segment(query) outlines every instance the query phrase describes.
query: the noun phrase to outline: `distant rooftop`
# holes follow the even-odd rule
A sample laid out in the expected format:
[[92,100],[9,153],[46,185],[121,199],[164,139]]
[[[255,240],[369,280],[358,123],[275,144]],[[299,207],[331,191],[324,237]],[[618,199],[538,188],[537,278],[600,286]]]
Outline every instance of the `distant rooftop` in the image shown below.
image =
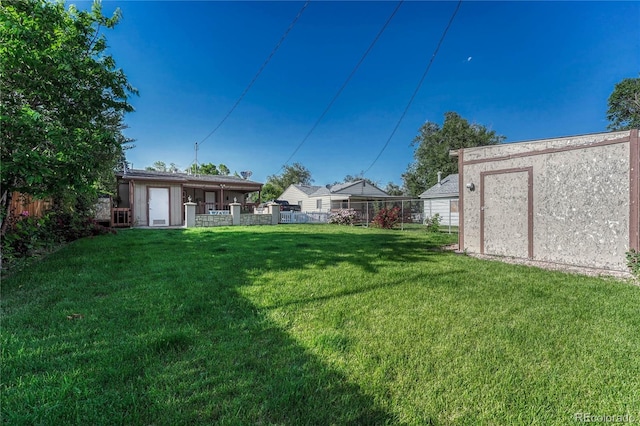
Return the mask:
[[358,196],[365,195],[383,197],[391,197],[379,188],[361,179],[359,180],[342,183],[327,187],[323,186],[304,185],[298,184],[293,186],[311,197],[335,194],[353,195]]
[[459,174],[451,174],[442,179],[440,183],[437,183],[433,186],[419,195],[420,198],[441,198],[457,196],[459,195]]

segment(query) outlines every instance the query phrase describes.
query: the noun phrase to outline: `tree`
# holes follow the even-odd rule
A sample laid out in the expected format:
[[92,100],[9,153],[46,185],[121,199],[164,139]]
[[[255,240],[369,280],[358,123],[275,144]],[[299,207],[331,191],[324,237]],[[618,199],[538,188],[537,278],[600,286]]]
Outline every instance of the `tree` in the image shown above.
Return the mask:
[[187,170],[190,174],[211,175],[229,175],[230,171],[226,165],[222,164],[216,165],[212,163],[205,163],[198,165],[198,166],[196,171],[196,165],[192,164]]
[[427,121],[419,130],[418,134],[414,139],[411,145],[416,146],[414,153],[414,161],[403,175],[404,185],[410,195],[416,196],[437,183],[437,174],[440,170],[444,176],[458,172],[457,158],[450,158],[449,151],[464,148],[497,144],[503,142],[506,137],[496,134],[494,130],[489,130],[484,126],[477,124],[471,124],[455,112],[447,112],[442,127],[436,123]]
[[145,167],[145,170],[150,171],[167,172],[167,168],[165,163],[161,161],[155,161],[152,166],[149,166]]
[[392,182],[388,182],[388,183],[384,190],[387,194],[394,196],[400,196],[404,194],[404,192],[401,187],[396,184]]
[[224,164],[219,164],[218,168],[219,172],[220,175],[224,175],[226,176],[230,175],[230,169]]
[[4,221],[13,191],[28,194],[40,198],[51,197],[56,203],[96,195],[101,183],[113,175],[113,171],[123,155],[123,147],[131,141],[122,134],[124,114],[134,110],[127,100],[138,92],[131,86],[122,70],[117,68],[113,57],[106,53],[107,43],[101,29],[113,29],[122,16],[118,9],[111,18],[103,16],[99,2],[95,2],[90,11],[79,11],[73,5],[65,10],[64,3],[45,0],[9,0],[0,4],[0,99],[1,181],[2,194],[0,215],[3,235],[8,221]]
[[331,184],[331,186],[339,185],[340,184],[353,182],[361,180],[363,180],[373,186],[378,186],[378,182],[372,180],[363,176],[362,177],[362,173],[360,173],[356,175],[349,175],[351,174],[346,175],[342,181],[336,181]]
[[309,185],[314,181],[311,177],[311,172],[299,163],[293,163],[295,164],[283,166],[283,173],[279,175],[274,175],[268,176],[267,181],[263,187],[262,192],[262,200],[265,201],[278,198],[291,184],[298,184]]
[[218,175],[221,173],[220,172],[216,166],[212,163],[205,163],[199,166],[198,165],[197,173],[203,175]]
[[611,123],[607,126],[611,130],[626,130],[634,128],[640,128],[640,78],[627,78],[616,84],[614,90],[608,100],[608,105],[607,118]]
[[271,182],[266,182],[263,186],[261,192],[261,201],[265,202],[266,201],[277,199],[281,195],[283,191],[281,188],[274,186]]

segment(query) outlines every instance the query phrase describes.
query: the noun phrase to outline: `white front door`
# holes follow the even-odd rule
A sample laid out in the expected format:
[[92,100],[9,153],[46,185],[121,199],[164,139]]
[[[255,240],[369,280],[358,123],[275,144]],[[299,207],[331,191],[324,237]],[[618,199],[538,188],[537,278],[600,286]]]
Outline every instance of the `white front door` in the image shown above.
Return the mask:
[[169,188],[149,188],[148,190],[149,197],[148,201],[149,209],[149,226],[169,226]]

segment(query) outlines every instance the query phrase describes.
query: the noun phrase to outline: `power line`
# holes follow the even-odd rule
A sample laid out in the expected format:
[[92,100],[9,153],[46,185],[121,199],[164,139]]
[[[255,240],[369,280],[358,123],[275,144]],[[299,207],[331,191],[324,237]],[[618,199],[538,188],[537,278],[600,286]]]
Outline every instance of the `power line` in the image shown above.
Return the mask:
[[373,167],[389,144],[394,135],[409,109],[421,87],[432,65],[443,42],[447,33],[453,22],[463,0],[459,0],[455,9],[443,33],[431,58],[418,84],[405,108],[386,142],[372,163],[362,174],[363,176]]
[[300,17],[309,4],[311,0],[307,0],[273,49],[258,71],[231,108],[213,130],[203,139],[198,143],[196,143],[196,146],[200,145],[215,133],[222,125],[236,108],[253,85],[267,65],[293,28]]
[[286,165],[295,155],[303,145],[313,132],[328,112],[347,85],[366,57],[370,52],[397,12],[404,1],[405,0],[400,0],[397,5],[380,30],[349,75],[327,106],[315,123],[283,165],[280,170],[284,169]]

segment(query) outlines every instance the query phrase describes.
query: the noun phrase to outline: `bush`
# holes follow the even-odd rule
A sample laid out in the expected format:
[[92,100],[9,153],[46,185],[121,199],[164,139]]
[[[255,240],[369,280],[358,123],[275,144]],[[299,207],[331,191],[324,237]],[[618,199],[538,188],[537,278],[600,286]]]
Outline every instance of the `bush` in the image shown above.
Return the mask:
[[635,249],[630,249],[626,254],[627,265],[632,273],[635,277],[640,278],[640,251],[636,251]]
[[328,223],[332,224],[347,225],[355,225],[358,221],[358,216],[355,210],[351,209],[340,209],[340,210],[329,215]]
[[46,222],[41,218],[32,218],[26,210],[18,216],[9,219],[8,229],[2,240],[2,253],[3,259],[12,258],[18,258],[31,256],[42,250],[46,250],[57,242],[47,230]]
[[372,221],[372,226],[386,229],[392,229],[396,225],[399,220],[399,214],[400,210],[397,206],[390,209],[384,208],[379,211],[378,212]]
[[67,211],[61,208],[54,208],[46,213],[43,217],[37,218],[30,216],[26,210],[18,216],[8,218],[9,222],[1,243],[2,251],[2,269],[9,269],[21,263],[25,259],[45,253],[66,242],[70,242],[83,237],[101,235],[109,233],[115,233],[115,230],[101,226],[91,217],[79,212]]
[[425,223],[427,231],[428,232],[439,232],[440,227],[441,217],[437,212],[436,214],[429,218],[425,219]]

